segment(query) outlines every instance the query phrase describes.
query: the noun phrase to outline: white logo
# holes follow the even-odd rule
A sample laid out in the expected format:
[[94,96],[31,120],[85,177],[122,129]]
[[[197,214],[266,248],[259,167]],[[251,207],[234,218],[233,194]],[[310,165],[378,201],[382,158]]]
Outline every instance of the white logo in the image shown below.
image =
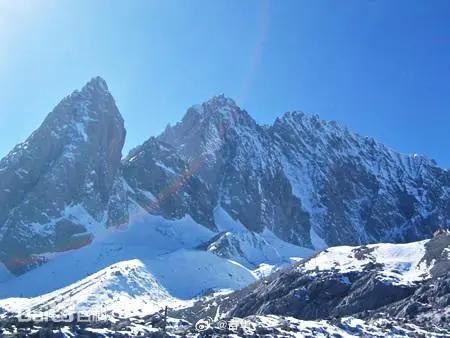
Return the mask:
[[217,322],[216,327],[220,330],[226,330],[228,327],[228,322],[224,320],[221,320]]
[[198,332],[202,332],[207,330],[210,328],[213,321],[212,318],[209,317],[205,319],[201,319],[195,323],[195,328]]

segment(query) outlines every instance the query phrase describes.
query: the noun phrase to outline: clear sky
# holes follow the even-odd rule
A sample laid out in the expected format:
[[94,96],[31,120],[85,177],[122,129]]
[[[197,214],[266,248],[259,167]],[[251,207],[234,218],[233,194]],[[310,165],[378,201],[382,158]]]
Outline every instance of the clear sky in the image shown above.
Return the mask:
[[426,154],[445,167],[450,166],[450,1],[377,0],[311,1],[192,0],[123,1],[107,0],[0,0],[0,156],[5,155],[14,145],[27,137],[62,98],[98,74],[106,80],[124,117],[128,133],[125,151],[162,131],[165,125],[180,120],[188,107],[221,93],[233,98],[260,123],[270,123],[283,112],[297,110],[318,113],[323,119],[333,119],[364,135],[371,136],[402,152]]

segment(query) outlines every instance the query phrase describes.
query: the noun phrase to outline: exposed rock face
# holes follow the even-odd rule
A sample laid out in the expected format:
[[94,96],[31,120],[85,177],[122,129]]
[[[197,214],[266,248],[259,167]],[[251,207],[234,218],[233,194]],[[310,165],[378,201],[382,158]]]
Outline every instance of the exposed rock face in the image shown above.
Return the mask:
[[[128,210],[159,215],[167,219],[180,219],[188,215],[194,220],[171,227],[163,222],[146,234],[139,244],[139,253],[155,242],[155,236],[161,240],[164,250],[172,237],[179,241],[168,254],[191,263],[201,256],[215,258],[208,266],[214,268],[219,256],[244,265],[262,277],[260,281],[231,294],[205,297],[191,307],[172,313],[176,316],[191,320],[215,316],[218,304],[225,315],[251,318],[260,324],[253,334],[286,334],[286,325],[296,333],[311,324],[314,335],[318,324],[324,333],[330,330],[365,335],[374,327],[381,332],[401,332],[392,324],[410,320],[418,327],[404,325],[404,336],[411,336],[417,328],[430,328],[448,336],[450,319],[450,235],[441,229],[450,228],[450,173],[423,157],[402,155],[372,140],[352,133],[334,123],[298,112],[284,114],[271,126],[260,126],[230,99],[221,96],[189,109],[183,120],[156,138],[151,138],[121,161],[121,152],[125,136],[123,121],[105,82],[96,77],[80,91],[76,91],[62,101],[31,136],[0,161],[0,261],[17,274],[45,261],[48,253],[78,248],[89,243],[108,227],[117,227],[130,223]],[[358,247],[332,247],[305,261],[266,277],[271,268],[266,265],[290,262],[290,257],[310,257],[312,250],[338,244],[367,244]],[[207,278],[238,280],[240,287],[254,281],[255,275],[243,268],[246,278],[219,268]],[[126,240],[113,248],[109,241],[96,257],[100,260],[114,251],[120,252]],[[376,242],[406,242],[430,237],[435,233],[434,239],[406,244],[368,244]],[[122,272],[113,271],[111,289],[116,289]],[[136,231],[140,240],[148,225],[145,220]],[[356,316],[365,320],[355,323],[354,318],[346,319],[341,316]],[[320,320],[320,324],[302,322],[303,319]],[[1,264],[3,278],[11,278]],[[190,239],[190,231],[202,231]],[[135,325],[130,318],[124,327]],[[15,333],[15,322],[9,324]]]
[[172,127],[168,127],[159,139],[173,146],[181,158],[196,168],[198,176],[208,185],[221,207],[250,230],[260,232],[266,227],[286,241],[303,246],[320,248],[326,245],[375,243],[380,241],[405,242],[429,237],[437,229],[450,226],[450,173],[436,166],[434,162],[419,156],[409,156],[397,153],[371,139],[354,134],[332,122],[321,121],[318,117],[298,112],[287,113],[268,128],[260,126],[230,99],[218,96],[203,104],[191,107],[181,122]]
[[197,175],[208,184],[220,206],[229,214],[253,231],[262,232],[266,226],[282,238],[296,244],[310,245],[309,234],[309,215],[302,209],[300,200],[292,194],[291,187],[272,148],[271,139],[264,129],[253,120],[248,113],[240,109],[231,99],[219,96],[201,105],[190,108],[180,124],[166,129],[159,139],[173,145],[181,157],[197,168]]
[[450,235],[443,235],[430,240],[406,244],[382,244],[358,247],[336,247],[325,251],[310,259],[272,275],[242,290],[198,302],[192,307],[178,311],[174,316],[189,320],[211,316],[220,308],[221,313],[228,317],[245,317],[253,315],[266,315],[289,316],[304,320],[317,320],[341,318],[345,316],[355,316],[368,320],[383,318],[400,324],[404,320],[422,327],[437,327],[444,330],[450,330],[450,278],[448,268],[450,261]]
[[149,213],[159,215],[171,219],[179,219],[186,215],[190,215],[196,222],[214,230],[215,226],[213,215],[213,209],[216,203],[215,196],[204,182],[198,178],[185,162],[177,154],[171,146],[152,137],[141,146],[134,149],[123,162],[123,176],[128,185],[128,196]]
[[427,324],[450,329],[450,233],[443,233],[436,236],[426,244],[426,252],[423,258],[424,262],[432,266],[430,271],[431,277],[423,283],[415,290],[414,294],[394,304],[390,304],[381,310],[396,318],[405,318],[421,324]]
[[[213,230],[220,230],[213,212],[220,207],[235,221],[259,235],[268,230],[283,240],[304,247],[317,249],[338,244],[362,244],[382,241],[405,242],[429,237],[437,229],[450,227],[450,173],[422,157],[399,154],[372,140],[352,133],[333,122],[325,122],[316,117],[297,112],[285,114],[271,126],[260,126],[231,99],[220,96],[189,109],[182,121],[136,148],[121,162],[121,152],[125,136],[122,118],[103,79],[95,78],[82,89],[65,98],[48,116],[41,127],[0,162],[0,260],[17,272],[43,260],[38,254],[75,248],[90,242],[94,233],[106,227],[128,224],[128,203],[137,203],[147,212],[171,219],[178,219],[188,215],[198,223]],[[234,252],[236,248],[226,248],[237,241],[222,241],[221,252]]]
[[123,120],[105,83],[101,78],[94,78],[80,91],[76,91],[62,100],[48,116],[40,127],[24,142],[18,145],[4,158],[0,161],[0,258],[14,271],[19,272],[34,263],[33,254],[65,250],[82,246],[90,241],[92,234],[100,224],[114,223],[119,216],[113,213],[116,209],[111,201],[112,191],[118,192],[121,152],[125,137]]
[[412,294],[415,288],[410,286],[397,285],[386,283],[376,278],[376,273],[360,274],[342,274],[320,273],[316,275],[295,275],[291,271],[281,275],[267,286],[262,284],[251,296],[256,301],[250,302],[239,302],[232,314],[238,316],[253,314],[271,314],[291,316],[303,319],[321,319],[353,315],[362,311],[373,310],[402,299]]
[[[231,314],[239,316],[246,316],[252,314],[269,314],[288,315],[303,319],[311,319],[339,317],[357,314],[365,318],[381,316],[387,313],[393,317],[409,319],[421,324],[426,321],[449,328],[450,310],[448,306],[450,298],[449,272],[441,268],[450,264],[450,235],[444,235],[426,242],[421,259],[418,255],[415,263],[403,261],[402,254],[406,260],[412,247],[396,247],[376,248],[371,252],[366,252],[365,256],[346,262],[339,259],[335,261],[335,268],[322,270],[321,265],[327,266],[326,256],[334,253],[324,253],[296,267],[283,272],[253,287],[251,291],[233,307]],[[417,248],[410,252],[422,251],[418,242]]]
[[409,156],[397,153],[371,139],[354,134],[332,122],[324,122],[315,117],[310,117],[300,113],[289,113],[276,121],[272,129],[274,137],[279,140],[285,161],[285,168],[291,172],[290,176],[297,194],[303,196],[308,202],[303,204],[310,206],[309,212],[313,223],[329,245],[336,245],[344,243],[357,244],[385,241],[394,242],[407,242],[431,236],[435,228],[450,226],[449,211],[450,199],[449,172],[439,168],[431,161],[417,155]]
[[[450,287],[449,272],[441,269],[450,262],[450,234],[442,234],[430,240],[406,244],[383,244],[355,247],[338,247],[330,248],[309,259],[266,278],[244,289],[229,293],[221,293],[201,298],[191,306],[169,310],[170,317],[164,320],[162,311],[146,314],[149,305],[174,300],[143,263],[139,260],[121,262],[100,271],[68,287],[32,300],[32,310],[38,313],[52,304],[59,313],[65,313],[67,308],[101,307],[105,304],[118,308],[103,320],[80,324],[75,318],[70,323],[58,322],[34,322],[18,323],[15,313],[0,309],[0,324],[4,334],[19,332],[27,333],[26,329],[33,329],[49,336],[59,328],[66,333],[70,332],[74,335],[96,336],[99,330],[106,336],[155,336],[165,335],[160,331],[164,326],[165,332],[175,337],[198,336],[200,319],[205,325],[202,335],[309,337],[376,337],[386,335],[396,337],[450,337]],[[123,307],[124,299],[126,304],[146,303],[145,309],[131,306],[139,315],[125,318],[115,311],[131,311]],[[81,296],[73,300],[56,295],[59,293]],[[95,298],[104,298],[104,302],[97,302]]]

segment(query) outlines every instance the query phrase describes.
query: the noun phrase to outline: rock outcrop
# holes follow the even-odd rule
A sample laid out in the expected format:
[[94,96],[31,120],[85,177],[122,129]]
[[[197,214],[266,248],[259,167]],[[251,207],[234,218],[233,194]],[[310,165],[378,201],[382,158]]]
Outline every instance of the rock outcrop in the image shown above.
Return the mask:
[[0,161],[0,258],[12,271],[20,272],[36,264],[43,258],[34,255],[50,252],[62,251],[79,247],[90,242],[94,233],[104,226],[114,224],[118,218],[126,218],[126,215],[118,215],[113,198],[114,194],[120,194],[120,169],[121,153],[125,138],[124,123],[104,80],[100,78],[94,78],[80,90],[63,99],[47,117],[40,127],[24,142],[18,145],[4,158]]

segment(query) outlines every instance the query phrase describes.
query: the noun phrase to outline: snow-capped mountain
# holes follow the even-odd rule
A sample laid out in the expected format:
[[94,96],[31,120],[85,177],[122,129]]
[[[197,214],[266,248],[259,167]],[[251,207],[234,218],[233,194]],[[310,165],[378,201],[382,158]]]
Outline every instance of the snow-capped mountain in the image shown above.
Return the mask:
[[122,118],[104,80],[95,77],[80,91],[76,91],[62,100],[48,116],[39,128],[24,142],[18,145],[4,158],[0,161],[0,258],[12,271],[19,273],[40,262],[34,255],[38,253],[64,251],[79,247],[91,242],[98,226],[104,227],[114,224],[119,217],[115,207],[114,188],[120,168],[121,152],[125,138],[125,131]]
[[[189,109],[182,121],[136,148],[120,163],[125,134],[123,121],[104,80],[95,78],[84,87],[62,100],[35,132],[0,162],[0,260],[12,271],[19,273],[43,262],[46,253],[64,251],[85,245],[106,228],[126,226],[129,222],[129,207],[135,204],[149,213],[173,220],[189,216],[197,223],[215,232],[220,232],[221,225],[215,221],[215,210],[221,210],[245,229],[255,233],[254,238],[247,237],[246,241],[254,242],[258,234],[271,233],[283,241],[312,249],[320,249],[331,245],[372,243],[381,241],[402,242],[427,238],[437,229],[450,227],[450,173],[423,157],[399,154],[372,140],[350,132],[333,122],[322,121],[318,117],[296,112],[283,115],[271,126],[260,126],[230,98],[219,96]],[[238,243],[243,237],[239,235],[240,240],[221,240],[221,252],[240,251],[238,247],[223,248]]]
[[210,229],[215,229],[213,210],[215,206],[214,197],[207,185],[192,172],[186,162],[181,159],[170,145],[160,142],[154,138],[151,138],[141,146],[134,149],[123,162],[123,178],[127,184],[129,197],[149,213],[160,215],[169,219],[179,219],[187,215],[191,216],[195,221]]
[[438,228],[450,227],[450,176],[448,171],[441,169],[433,162],[421,156],[400,154],[373,140],[353,133],[335,123],[321,120],[317,117],[299,112],[286,113],[271,126],[259,126],[246,111],[239,108],[233,100],[220,96],[189,109],[182,121],[174,126],[169,126],[158,139],[172,145],[179,156],[187,161],[212,191],[214,201],[230,215],[252,231],[261,232],[268,229],[287,242],[313,248],[322,248],[328,245],[373,243],[381,241],[404,242],[427,238]]
[[234,219],[238,220],[248,229],[259,233],[268,229],[284,240],[298,245],[312,247],[310,236],[310,226],[308,213],[303,209],[301,200],[293,194],[291,185],[283,170],[277,153],[273,151],[272,140],[265,128],[257,124],[248,113],[238,107],[231,99],[220,96],[212,99],[201,105],[190,108],[182,121],[173,127],[168,127],[159,139],[170,144],[177,150],[178,154],[195,168],[199,177],[208,184],[214,195],[214,203],[220,206]]
[[[299,327],[309,324],[285,318],[322,320],[331,316],[351,316],[383,307],[392,316],[403,315],[415,307],[422,309],[418,287],[440,309],[448,292],[438,296],[433,288],[438,284],[445,290],[446,279],[441,273],[449,270],[446,239],[427,240],[436,230],[450,227],[450,172],[421,156],[400,154],[373,140],[353,133],[338,125],[301,112],[286,113],[270,126],[261,126],[231,99],[220,96],[190,108],[180,122],[135,148],[124,159],[121,154],[126,134],[121,116],[103,79],[94,78],[82,88],[62,100],[33,134],[0,161],[0,317],[7,312],[41,311],[50,307],[56,311],[96,309],[100,306],[109,313],[137,315],[151,314],[166,304],[189,307],[180,316],[213,315],[196,309],[191,300],[208,294],[199,302],[209,311],[219,303],[228,314],[239,317],[265,315],[256,319],[262,326],[271,321]],[[292,269],[286,266],[312,256]],[[232,295],[213,296],[225,290]],[[367,244],[359,247],[333,246]],[[393,244],[370,244],[388,241]],[[330,328],[337,323],[326,323]]]

